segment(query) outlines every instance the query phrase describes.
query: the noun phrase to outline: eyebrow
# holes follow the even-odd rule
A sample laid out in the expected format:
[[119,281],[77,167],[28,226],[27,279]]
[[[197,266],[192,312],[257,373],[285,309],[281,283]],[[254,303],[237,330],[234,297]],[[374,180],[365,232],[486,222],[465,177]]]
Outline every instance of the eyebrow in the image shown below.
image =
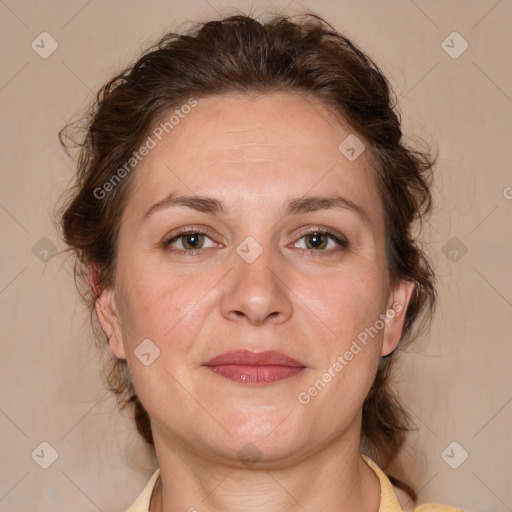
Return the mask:
[[[332,196],[310,196],[291,199],[286,206],[284,216],[303,214],[320,210],[339,209],[349,210],[357,214],[367,223],[371,224],[370,217],[367,211],[346,197],[339,195]],[[185,207],[193,209],[200,212],[214,214],[227,214],[226,209],[221,201],[211,197],[194,195],[174,197],[174,192],[163,199],[152,205],[148,211],[144,214],[144,219],[158,211],[173,207]]]

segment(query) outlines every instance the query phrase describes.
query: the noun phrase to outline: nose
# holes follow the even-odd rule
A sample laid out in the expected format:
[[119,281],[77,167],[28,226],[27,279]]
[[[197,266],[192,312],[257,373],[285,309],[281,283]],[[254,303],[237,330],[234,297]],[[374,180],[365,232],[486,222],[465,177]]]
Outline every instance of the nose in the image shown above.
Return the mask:
[[221,300],[221,307],[223,316],[231,321],[244,322],[254,325],[261,325],[265,323],[279,324],[288,320],[293,315],[293,305],[291,299],[292,292],[287,285],[285,272],[277,266],[277,255],[273,255],[271,249],[265,248],[261,254],[252,262],[245,261],[238,253],[234,253],[234,264],[227,277],[228,281]]

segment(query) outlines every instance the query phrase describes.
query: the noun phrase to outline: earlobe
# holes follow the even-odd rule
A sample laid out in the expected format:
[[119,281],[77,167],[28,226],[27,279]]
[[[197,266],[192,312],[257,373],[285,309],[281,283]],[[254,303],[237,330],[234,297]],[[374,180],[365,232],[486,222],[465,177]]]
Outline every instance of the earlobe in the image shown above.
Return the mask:
[[102,291],[100,295],[96,298],[95,307],[96,313],[101,326],[108,338],[110,347],[115,356],[121,359],[126,359],[122,336],[121,324],[116,304],[114,291],[112,285]]
[[407,309],[415,288],[415,281],[400,280],[400,281],[391,294],[386,313],[386,324],[384,332],[384,337],[382,347],[381,356],[386,356],[395,350],[401,338]]

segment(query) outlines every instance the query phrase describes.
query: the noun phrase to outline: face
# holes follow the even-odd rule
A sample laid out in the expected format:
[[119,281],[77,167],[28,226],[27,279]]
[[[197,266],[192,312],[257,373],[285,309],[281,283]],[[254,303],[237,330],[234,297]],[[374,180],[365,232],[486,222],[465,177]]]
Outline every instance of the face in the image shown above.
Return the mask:
[[[261,461],[276,464],[305,457],[339,438],[359,443],[361,406],[374,378],[380,357],[392,351],[399,340],[412,285],[403,281],[391,287],[386,266],[383,209],[365,150],[357,158],[337,148],[352,132],[320,103],[296,94],[275,93],[257,98],[232,94],[203,99],[159,141],[137,168],[120,229],[115,284],[103,292],[95,307],[115,355],[126,360],[137,392],[151,418],[154,437],[179,445],[200,456],[238,464],[247,442],[257,448]],[[213,357],[232,350],[278,351],[300,363],[288,368],[275,359],[255,367],[236,363],[205,367]]]

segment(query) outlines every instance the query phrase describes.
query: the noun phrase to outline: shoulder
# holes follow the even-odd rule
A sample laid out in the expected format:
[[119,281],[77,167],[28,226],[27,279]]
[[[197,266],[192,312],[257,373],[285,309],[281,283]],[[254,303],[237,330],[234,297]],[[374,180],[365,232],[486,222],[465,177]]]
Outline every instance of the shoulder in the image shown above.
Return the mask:
[[419,506],[415,508],[413,512],[466,512],[461,509],[439,504],[430,503],[426,503]]

